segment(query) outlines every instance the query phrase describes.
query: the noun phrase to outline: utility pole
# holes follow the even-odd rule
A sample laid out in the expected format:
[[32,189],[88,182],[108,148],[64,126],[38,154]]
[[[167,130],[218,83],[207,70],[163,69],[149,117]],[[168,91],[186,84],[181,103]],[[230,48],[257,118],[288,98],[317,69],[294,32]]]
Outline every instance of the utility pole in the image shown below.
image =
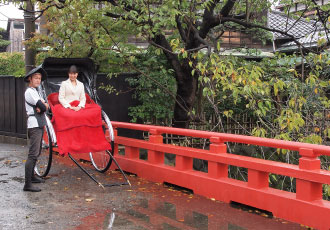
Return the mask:
[[[25,35],[25,41],[29,41],[34,36],[35,30],[35,23],[34,18],[35,20],[34,10],[34,6],[31,1],[32,0],[28,0],[27,2],[26,0],[26,11],[24,11]],[[36,51],[32,49],[25,45],[25,70],[27,74],[31,69],[35,68],[35,59]]]

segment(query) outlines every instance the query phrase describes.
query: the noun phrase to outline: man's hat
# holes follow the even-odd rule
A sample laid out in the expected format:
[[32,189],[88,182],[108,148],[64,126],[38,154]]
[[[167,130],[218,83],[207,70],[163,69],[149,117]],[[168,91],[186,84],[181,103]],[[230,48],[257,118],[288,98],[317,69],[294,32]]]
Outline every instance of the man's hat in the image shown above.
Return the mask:
[[41,81],[45,80],[47,76],[47,74],[45,70],[43,69],[41,65],[33,69],[29,72],[28,72],[24,78],[25,83],[26,82],[29,82],[29,79],[28,78],[34,74],[36,73],[40,73],[42,76]]

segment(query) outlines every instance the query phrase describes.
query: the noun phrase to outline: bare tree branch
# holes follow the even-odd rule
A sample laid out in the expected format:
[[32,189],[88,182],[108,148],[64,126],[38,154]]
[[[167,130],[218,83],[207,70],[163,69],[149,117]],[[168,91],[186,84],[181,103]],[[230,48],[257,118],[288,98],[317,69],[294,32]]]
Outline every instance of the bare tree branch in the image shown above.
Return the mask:
[[180,20],[179,15],[176,15],[175,20],[176,18],[177,27],[181,37],[184,42],[188,41],[187,40],[187,37],[185,32],[182,27],[181,21]]

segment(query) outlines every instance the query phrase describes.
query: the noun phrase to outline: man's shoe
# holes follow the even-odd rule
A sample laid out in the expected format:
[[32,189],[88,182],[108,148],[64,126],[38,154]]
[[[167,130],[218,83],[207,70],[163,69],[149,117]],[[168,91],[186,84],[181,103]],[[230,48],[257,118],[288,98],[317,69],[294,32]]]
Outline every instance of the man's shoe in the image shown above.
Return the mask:
[[41,178],[36,176],[37,175],[33,175],[31,181],[33,183],[45,183],[45,180]]
[[28,185],[26,183],[23,189],[23,191],[38,192],[42,191],[40,190],[42,189],[32,186],[32,184]]

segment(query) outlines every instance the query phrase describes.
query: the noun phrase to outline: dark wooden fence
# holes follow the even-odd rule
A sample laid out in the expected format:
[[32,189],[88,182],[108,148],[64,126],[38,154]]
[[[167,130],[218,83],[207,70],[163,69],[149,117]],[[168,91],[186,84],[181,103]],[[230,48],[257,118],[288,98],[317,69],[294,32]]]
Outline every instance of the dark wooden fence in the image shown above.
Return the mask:
[[0,76],[0,135],[22,138],[26,138],[26,115],[24,103],[24,94],[26,85],[23,78],[16,78],[12,76]]
[[[26,84],[22,78],[16,78],[12,76],[0,76],[0,135],[21,138],[27,138],[26,133],[27,133],[26,114],[24,102],[24,93],[26,88]],[[125,79],[128,77],[138,76],[136,74],[122,73],[117,75],[117,77],[109,79],[105,74],[98,74],[97,83],[97,92],[103,109],[108,115],[111,120],[128,122],[132,119],[128,115],[128,108],[131,106],[137,105],[138,101],[131,99],[134,92],[129,86]],[[142,136],[142,134],[137,135],[136,132],[129,130],[121,130],[121,135],[129,137],[135,137]],[[101,85],[110,85],[116,89],[119,94],[115,93],[109,93],[102,89]]]

